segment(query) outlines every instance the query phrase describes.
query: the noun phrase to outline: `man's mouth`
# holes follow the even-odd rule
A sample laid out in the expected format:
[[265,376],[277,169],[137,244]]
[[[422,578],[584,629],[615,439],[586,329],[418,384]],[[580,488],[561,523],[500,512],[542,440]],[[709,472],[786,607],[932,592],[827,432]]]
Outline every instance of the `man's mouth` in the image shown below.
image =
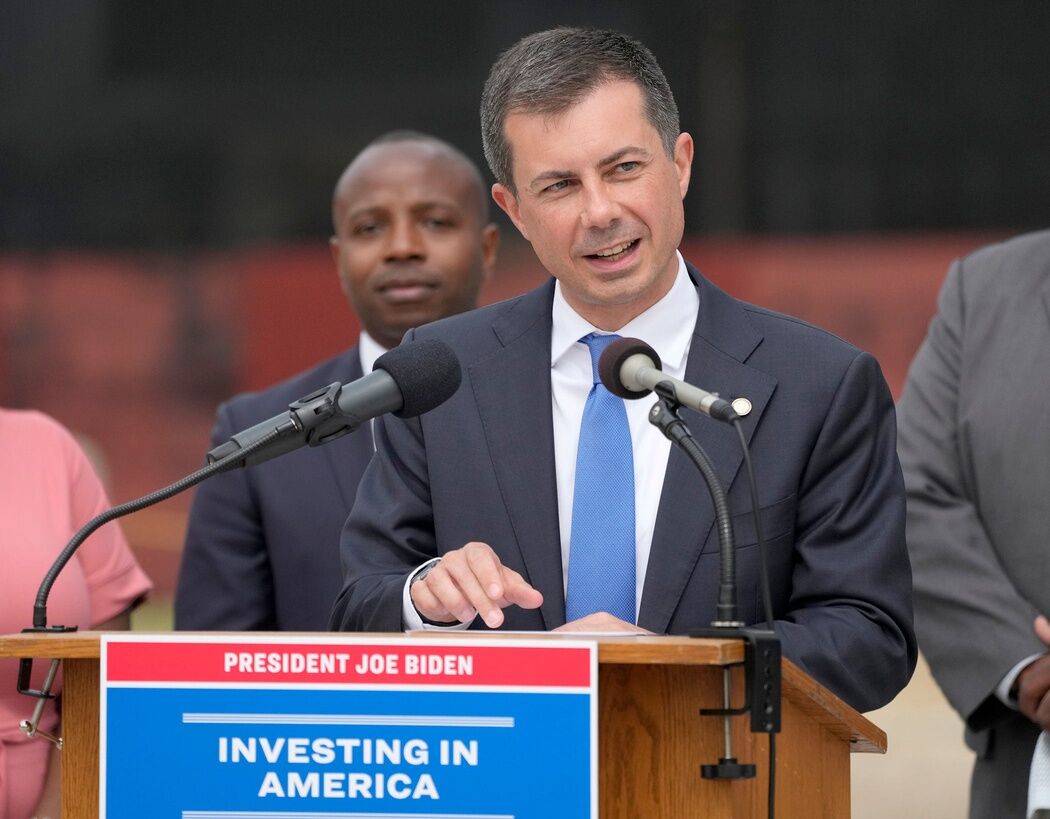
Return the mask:
[[397,303],[408,303],[428,300],[437,288],[436,284],[424,281],[412,279],[396,280],[386,282],[378,288],[380,295],[389,301]]
[[630,254],[639,244],[640,239],[633,239],[603,249],[590,254],[586,254],[587,258],[598,260],[602,262],[614,262],[619,260]]

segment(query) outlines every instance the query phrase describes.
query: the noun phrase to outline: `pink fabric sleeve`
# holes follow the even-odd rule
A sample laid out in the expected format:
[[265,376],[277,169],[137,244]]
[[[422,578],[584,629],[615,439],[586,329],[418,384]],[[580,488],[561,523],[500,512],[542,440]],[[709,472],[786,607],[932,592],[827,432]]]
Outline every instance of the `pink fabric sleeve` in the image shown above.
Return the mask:
[[[152,589],[152,583],[137,563],[121,529],[118,521],[110,521],[87,538],[75,555],[81,566],[88,589],[91,613],[91,625],[96,626],[131,608]],[[70,481],[70,518],[79,527],[111,506],[92,466],[75,440],[67,432]]]

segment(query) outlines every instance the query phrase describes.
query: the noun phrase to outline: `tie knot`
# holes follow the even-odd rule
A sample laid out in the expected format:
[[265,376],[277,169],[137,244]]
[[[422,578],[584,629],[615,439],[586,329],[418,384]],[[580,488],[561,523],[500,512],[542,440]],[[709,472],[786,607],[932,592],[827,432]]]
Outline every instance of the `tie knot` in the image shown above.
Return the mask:
[[621,337],[616,334],[606,334],[590,333],[579,340],[588,346],[591,355],[592,365],[592,378],[594,386],[600,384],[599,366],[598,366],[601,355],[607,346]]

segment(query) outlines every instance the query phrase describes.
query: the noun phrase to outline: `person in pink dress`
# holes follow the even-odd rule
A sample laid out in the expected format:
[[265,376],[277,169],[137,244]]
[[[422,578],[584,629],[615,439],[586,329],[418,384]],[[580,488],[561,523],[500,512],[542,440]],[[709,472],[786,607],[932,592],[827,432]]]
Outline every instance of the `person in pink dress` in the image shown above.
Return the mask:
[[[42,412],[0,409],[0,587],[0,633],[14,633],[30,625],[38,585],[61,550],[80,527],[110,505],[97,474],[69,431]],[[130,612],[152,588],[116,522],[109,522],[87,539],[59,575],[48,601],[48,622],[75,625],[83,629],[113,630],[129,628]],[[10,819],[58,817],[60,753],[41,737],[29,738],[19,728],[19,721],[30,718],[36,701],[16,692],[17,659],[0,659],[0,816]],[[54,701],[49,701],[38,728],[59,735],[61,717]],[[35,662],[32,688],[41,687],[48,663]]]

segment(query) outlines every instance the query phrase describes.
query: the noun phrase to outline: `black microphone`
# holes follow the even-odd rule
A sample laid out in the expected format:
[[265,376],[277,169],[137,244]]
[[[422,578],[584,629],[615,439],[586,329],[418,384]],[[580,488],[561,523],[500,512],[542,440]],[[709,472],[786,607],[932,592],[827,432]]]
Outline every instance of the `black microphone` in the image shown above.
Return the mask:
[[[63,626],[47,627],[46,603],[51,589],[58,575],[83,541],[102,524],[169,498],[220,472],[267,460],[305,445],[317,446],[349,432],[368,420],[389,411],[401,417],[414,417],[435,408],[452,396],[459,387],[461,375],[458,359],[448,344],[438,340],[419,340],[404,344],[380,356],[372,373],[347,385],[333,384],[293,403],[288,411],[233,436],[231,440],[209,452],[207,465],[176,483],[141,498],[104,511],[80,528],[53,563],[40,586],[34,606],[33,631],[68,630]],[[27,668],[24,687],[20,682],[20,691],[28,686]]]
[[307,445],[317,446],[339,438],[375,417],[388,413],[404,418],[414,417],[433,409],[451,397],[460,385],[461,377],[459,362],[451,348],[444,341],[425,339],[405,343],[378,357],[371,373],[348,384],[333,383],[290,404],[287,411],[235,434],[226,442],[208,452],[207,461],[213,463],[250,446],[265,437],[277,433],[270,443],[254,450],[239,461],[235,459],[228,468],[235,468],[257,464]]
[[621,338],[609,344],[602,353],[599,362],[599,373],[602,383],[612,393],[624,399],[637,399],[646,396],[661,384],[667,385],[678,403],[720,421],[731,423],[740,417],[729,402],[722,399],[716,394],[708,392],[662,372],[660,358],[652,347],[639,339]]

